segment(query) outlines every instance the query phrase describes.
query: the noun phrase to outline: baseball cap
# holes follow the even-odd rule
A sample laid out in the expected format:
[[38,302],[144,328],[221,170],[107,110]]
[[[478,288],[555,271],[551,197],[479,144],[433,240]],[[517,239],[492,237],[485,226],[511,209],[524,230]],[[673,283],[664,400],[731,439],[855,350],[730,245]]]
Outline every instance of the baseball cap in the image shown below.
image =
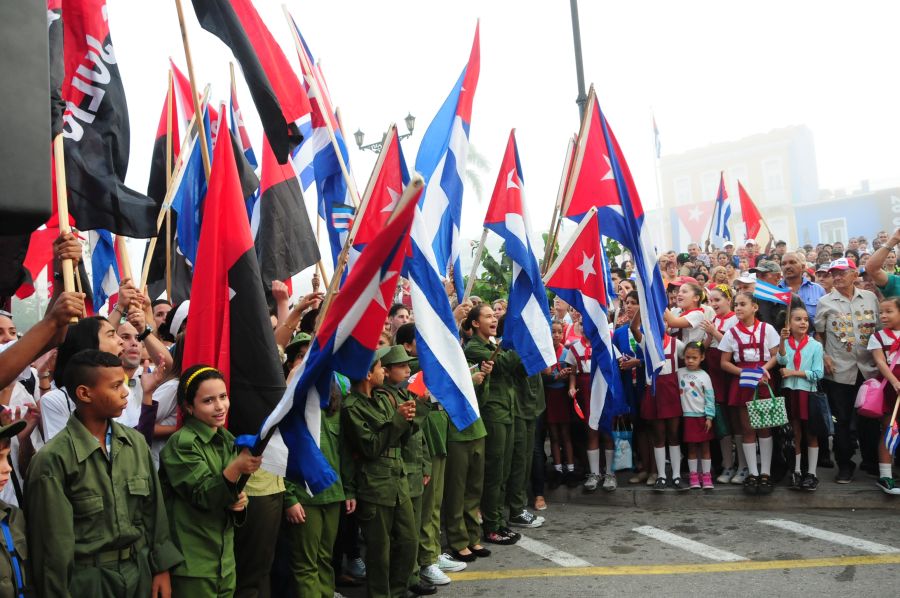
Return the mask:
[[749,272],[754,273],[781,273],[782,271],[781,266],[776,262],[772,260],[761,260],[754,268],[750,268]]
[[744,244],[745,245],[754,245],[756,244],[756,240],[752,238],[747,238]]
[[817,273],[822,272],[828,272],[830,267],[830,263],[823,263],[818,266],[816,270]]
[[678,276],[670,281],[667,286],[670,287],[679,287],[685,284],[699,284],[697,280],[693,277],[687,276]]
[[733,242],[729,241],[727,241],[723,244],[723,248],[732,247],[734,247],[735,246]]
[[758,281],[754,275],[747,274],[749,275],[744,275],[737,278],[736,281],[745,284],[754,284]]
[[24,419],[20,419],[7,425],[0,427],[0,440],[10,438],[16,435],[26,427],[26,423]]
[[843,271],[848,270],[856,270],[857,268],[855,263],[852,259],[844,258],[840,258],[831,262],[829,266],[829,271],[834,270],[839,270]]

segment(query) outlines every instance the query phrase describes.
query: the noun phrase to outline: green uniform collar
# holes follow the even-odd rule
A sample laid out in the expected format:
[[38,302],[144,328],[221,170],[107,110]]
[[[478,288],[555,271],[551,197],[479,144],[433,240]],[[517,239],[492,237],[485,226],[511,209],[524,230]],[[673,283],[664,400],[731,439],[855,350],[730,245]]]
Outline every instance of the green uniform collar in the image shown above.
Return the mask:
[[479,344],[484,346],[492,351],[496,348],[495,344],[489,341],[483,339],[477,335],[473,335],[469,341],[471,343]]
[[188,428],[205,444],[207,444],[220,432],[221,428],[213,428],[202,422],[192,415],[187,415],[184,420],[184,427]]
[[[72,415],[67,424],[76,458],[80,464],[88,459],[93,452],[101,449],[101,444],[97,440],[87,429],[77,416]],[[117,438],[122,442],[132,446],[132,441],[128,436],[120,425],[114,421],[108,419],[111,429],[113,438]]]

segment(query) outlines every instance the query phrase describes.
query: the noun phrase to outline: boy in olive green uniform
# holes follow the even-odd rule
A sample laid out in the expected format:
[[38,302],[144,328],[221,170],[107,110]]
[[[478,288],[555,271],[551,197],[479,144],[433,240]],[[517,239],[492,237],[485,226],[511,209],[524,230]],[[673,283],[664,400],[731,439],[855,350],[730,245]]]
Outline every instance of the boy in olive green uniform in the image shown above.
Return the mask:
[[[21,510],[0,500],[0,526],[2,533],[0,540],[0,598],[14,598],[28,593],[26,590],[31,582],[29,563],[24,560],[27,553],[25,515]],[[0,428],[0,491],[4,488],[9,481],[12,468],[9,459],[11,438],[23,430],[26,426],[25,420],[19,420]]]
[[384,370],[380,362],[390,349],[386,347],[376,351],[373,364],[365,380],[355,381],[344,405],[342,424],[352,448],[356,473],[354,484],[358,495],[357,518],[367,542],[366,561],[368,596],[394,598],[406,595],[408,581],[415,564],[417,541],[417,533],[402,450],[415,428],[416,401],[395,403],[388,392],[373,392],[384,383]]
[[544,391],[540,373],[518,380],[515,396],[513,434],[513,452],[506,492],[506,501],[509,507],[509,522],[512,526],[531,528],[540,527],[544,521],[543,517],[534,515],[526,509],[527,497],[526,488],[532,463],[535,439],[535,429],[537,417],[545,410]]
[[88,349],[71,357],[65,373],[65,388],[77,405],[65,428],[36,454],[28,469],[25,492],[28,521],[28,541],[36,592],[39,596],[93,598],[169,595],[170,589],[169,570],[184,560],[170,538],[169,526],[160,485],[146,441],[140,433],[113,421],[126,407],[128,392],[121,360],[115,355]]

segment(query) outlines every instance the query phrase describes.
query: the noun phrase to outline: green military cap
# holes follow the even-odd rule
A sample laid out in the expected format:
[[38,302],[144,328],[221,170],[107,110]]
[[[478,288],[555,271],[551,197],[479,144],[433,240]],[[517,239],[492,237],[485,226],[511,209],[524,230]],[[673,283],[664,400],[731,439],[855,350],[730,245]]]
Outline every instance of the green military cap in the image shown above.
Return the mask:
[[286,349],[305,343],[309,343],[312,338],[308,333],[300,332],[294,336],[285,348]]
[[402,345],[394,345],[389,347],[385,355],[380,359],[383,366],[407,363],[413,360],[415,358],[410,357]]
[[23,430],[26,426],[26,422],[23,420],[19,420],[4,426],[0,427],[0,440],[4,439],[11,438],[16,435]]
[[388,346],[384,346],[376,350],[374,354],[371,362],[370,367],[380,360],[382,361],[382,365],[385,365],[383,360],[387,354],[388,354],[392,347]]

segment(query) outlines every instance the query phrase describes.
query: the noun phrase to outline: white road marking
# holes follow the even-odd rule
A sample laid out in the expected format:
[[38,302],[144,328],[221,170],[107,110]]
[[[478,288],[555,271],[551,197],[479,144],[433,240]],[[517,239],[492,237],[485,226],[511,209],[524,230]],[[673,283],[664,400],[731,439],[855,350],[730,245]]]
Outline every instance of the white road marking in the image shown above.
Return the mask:
[[745,557],[710,546],[651,526],[642,526],[631,530],[643,535],[686,551],[711,560],[723,562],[736,562],[750,560]]
[[831,532],[788,520],[777,519],[762,520],[758,522],[802,535],[849,547],[865,552],[876,554],[889,554],[900,553],[900,549],[838,533]]
[[515,545],[563,567],[592,567],[590,563],[570,554],[538,541],[522,535]]

